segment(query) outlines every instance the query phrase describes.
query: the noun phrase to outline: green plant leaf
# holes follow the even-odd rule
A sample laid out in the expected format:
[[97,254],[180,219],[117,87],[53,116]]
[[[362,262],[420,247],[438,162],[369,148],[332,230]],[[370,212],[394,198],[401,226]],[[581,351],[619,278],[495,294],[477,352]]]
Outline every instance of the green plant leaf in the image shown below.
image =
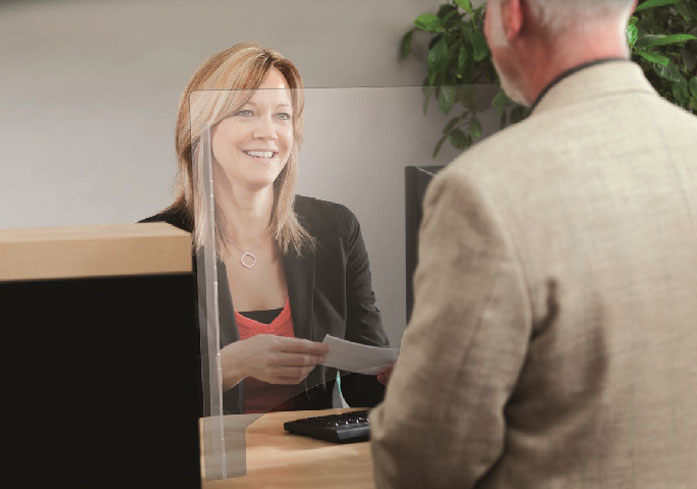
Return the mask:
[[456,25],[459,19],[459,14],[457,10],[447,13],[443,18],[442,22],[446,31]]
[[690,72],[694,72],[697,67],[697,55],[693,52],[687,49],[683,48],[681,51],[681,57],[687,71]]
[[659,76],[667,80],[674,82],[679,82],[681,77],[679,70],[675,64],[672,62],[665,66],[661,66],[658,72]]
[[511,114],[511,123],[515,124],[525,119],[529,112],[527,108],[520,105],[517,105],[512,109]]
[[671,5],[679,2],[683,0],[648,0],[643,2],[636,7],[635,12],[639,12],[648,9],[667,5]]
[[470,1],[468,0],[454,0],[455,4],[462,8],[464,10],[471,15],[473,12],[472,6]]
[[428,46],[428,50],[434,49],[433,48],[441,39],[443,39],[444,35],[442,34],[437,34],[430,40]]
[[448,134],[445,134],[440,138],[435,147],[432,156],[433,159],[435,159],[439,153],[444,143],[448,138]]
[[486,58],[489,54],[489,50],[484,33],[479,29],[474,30],[467,30],[467,37],[473,49],[473,58],[475,62],[480,62]]
[[472,113],[475,109],[475,103],[477,92],[477,85],[458,85],[456,88],[456,97],[459,102]]
[[627,38],[629,46],[632,47],[635,45],[638,39],[639,33],[638,29],[636,25],[628,25],[626,30],[627,34]]
[[453,86],[441,86],[438,94],[438,98],[439,108],[443,113],[448,114],[454,105],[456,100],[455,95],[455,90]]
[[675,44],[697,39],[695,36],[688,34],[674,34],[670,35],[645,35],[636,42],[637,47],[644,48],[668,45],[671,44]]
[[438,74],[447,70],[449,52],[447,43],[444,38],[441,38],[429,52],[427,59],[427,63],[430,71]]
[[456,6],[451,4],[446,3],[441,5],[439,9],[437,15],[441,19],[441,24],[446,31],[457,25],[459,20],[459,12]]
[[697,96],[692,96],[690,99],[690,106],[691,106],[693,110],[697,111]]
[[667,66],[670,62],[670,58],[658,53],[640,50],[636,50],[636,54],[651,62],[656,63],[662,66]]
[[679,3],[674,6],[674,7],[677,13],[686,21],[690,21],[691,19],[691,14],[689,10],[688,6],[683,3]]
[[482,134],[482,129],[481,124],[478,118],[474,117],[470,120],[468,127],[469,132],[471,136],[475,140],[480,138]]
[[426,80],[422,89],[424,97],[423,108],[424,117],[426,114],[427,116],[427,112],[430,101],[430,99],[433,93],[434,89],[435,88],[427,84],[427,80]]
[[689,93],[686,95],[684,90],[679,83],[673,83],[671,86],[671,92],[673,96],[678,103],[682,105],[686,104],[689,100]]
[[691,78],[688,84],[689,90],[689,91],[693,97],[697,97],[697,76]]
[[413,34],[414,30],[412,29],[405,34],[402,39],[400,49],[400,59],[404,59],[411,53],[412,49],[412,44]]
[[690,93],[689,85],[687,80],[684,76],[680,75],[678,82],[673,82],[671,85],[671,92],[675,100],[680,104],[684,106],[689,103]]
[[465,45],[464,44],[459,47],[461,48],[460,49],[458,55],[458,65],[457,70],[459,74],[463,73],[468,56],[468,51]]
[[460,115],[450,120],[443,129],[443,134],[447,134],[448,133],[459,123],[463,120],[464,116],[465,115]]
[[681,98],[684,99],[683,102],[690,98],[690,90],[688,80],[684,76],[680,75],[678,82],[673,82],[673,87],[677,86],[680,92]]
[[417,17],[414,21],[414,25],[419,29],[423,30],[427,32],[443,32],[443,27],[440,18],[434,14],[422,14]]
[[437,16],[441,19],[443,24],[445,24],[445,20],[446,16],[447,16],[453,12],[458,12],[457,8],[456,6],[451,4],[445,3],[446,4],[441,4],[438,10]]
[[689,4],[688,7],[690,14],[691,18],[693,19],[697,19],[697,6],[693,4]]
[[501,117],[505,114],[506,108],[508,104],[508,98],[503,89],[500,89],[492,99],[492,106],[496,111],[498,116]]
[[637,16],[631,16],[628,23],[630,25],[635,25],[639,19]]
[[448,138],[452,146],[458,149],[464,149],[471,145],[472,140],[471,136],[467,135],[461,129],[457,128],[449,132]]

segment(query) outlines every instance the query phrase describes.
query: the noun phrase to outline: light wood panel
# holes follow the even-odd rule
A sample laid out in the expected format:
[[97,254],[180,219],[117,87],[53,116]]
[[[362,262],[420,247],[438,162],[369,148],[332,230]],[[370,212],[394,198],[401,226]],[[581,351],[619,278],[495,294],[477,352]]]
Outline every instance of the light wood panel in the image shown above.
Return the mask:
[[0,230],[0,281],[56,279],[94,277],[142,275],[191,272],[191,241],[190,234],[165,223],[144,223],[67,227],[12,229]]

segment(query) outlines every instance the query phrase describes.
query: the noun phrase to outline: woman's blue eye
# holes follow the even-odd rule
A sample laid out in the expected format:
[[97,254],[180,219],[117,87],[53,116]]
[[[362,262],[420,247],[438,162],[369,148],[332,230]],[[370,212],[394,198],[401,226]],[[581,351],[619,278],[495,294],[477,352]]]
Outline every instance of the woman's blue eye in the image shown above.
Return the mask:
[[236,116],[249,117],[253,116],[254,114],[252,110],[244,109],[240,110],[235,113]]
[[289,120],[291,119],[291,115],[288,113],[280,113],[276,116],[280,119],[285,120]]

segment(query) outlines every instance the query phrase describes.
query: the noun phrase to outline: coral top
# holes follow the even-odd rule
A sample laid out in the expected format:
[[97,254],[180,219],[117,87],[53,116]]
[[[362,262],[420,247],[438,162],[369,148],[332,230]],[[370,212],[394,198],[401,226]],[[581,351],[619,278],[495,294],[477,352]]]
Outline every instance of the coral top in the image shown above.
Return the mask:
[[[304,390],[303,384],[294,384],[290,385],[280,384],[271,384],[248,376],[244,381],[244,413],[261,413],[273,411],[295,410],[297,403],[293,398]],[[247,317],[235,311],[235,316],[239,332],[240,340],[247,339],[259,334],[271,334],[288,337],[294,337],[294,332],[289,301],[287,300],[281,312],[269,325]]]

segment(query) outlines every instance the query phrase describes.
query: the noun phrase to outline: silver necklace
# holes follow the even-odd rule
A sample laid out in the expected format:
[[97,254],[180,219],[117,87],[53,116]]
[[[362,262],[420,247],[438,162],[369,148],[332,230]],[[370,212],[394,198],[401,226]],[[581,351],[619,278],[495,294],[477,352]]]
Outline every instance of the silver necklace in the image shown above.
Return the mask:
[[242,255],[239,260],[242,265],[248,269],[250,269],[254,267],[257,261],[257,260],[254,254],[248,251],[244,251],[229,239],[225,236],[223,236],[225,242],[230,244],[239,251]]

